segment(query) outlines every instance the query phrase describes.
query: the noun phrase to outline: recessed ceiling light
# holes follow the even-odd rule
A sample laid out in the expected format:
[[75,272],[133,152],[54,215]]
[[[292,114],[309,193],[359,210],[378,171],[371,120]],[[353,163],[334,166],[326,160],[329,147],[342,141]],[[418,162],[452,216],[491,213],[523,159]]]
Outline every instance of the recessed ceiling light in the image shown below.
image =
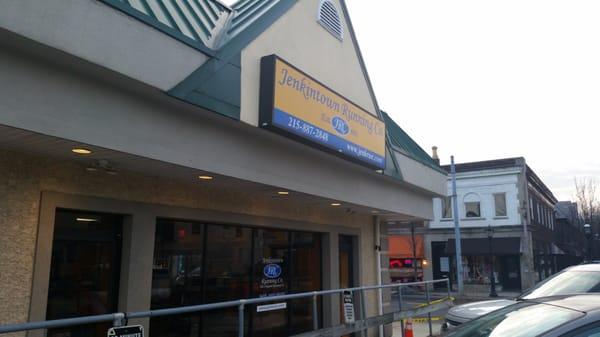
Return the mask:
[[282,195],[289,195],[289,192],[287,191],[278,191],[277,194]]
[[84,148],[73,148],[71,151],[74,153],[84,155],[91,154],[92,152],[91,150]]
[[334,203],[329,204],[332,206],[341,206],[341,203],[334,202]]
[[371,213],[376,214],[380,212],[377,210],[372,210]]
[[99,219],[91,218],[83,218],[79,217],[75,219],[80,222],[97,222],[98,220]]
[[201,175],[197,177],[201,180],[211,180],[214,178],[211,176],[205,175]]

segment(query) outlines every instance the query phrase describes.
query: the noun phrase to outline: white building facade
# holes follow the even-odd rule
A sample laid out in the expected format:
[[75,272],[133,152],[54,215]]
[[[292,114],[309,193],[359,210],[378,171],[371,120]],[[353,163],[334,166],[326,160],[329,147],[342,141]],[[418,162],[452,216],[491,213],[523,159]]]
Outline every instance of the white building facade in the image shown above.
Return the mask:
[[[491,269],[490,256],[492,256],[496,284],[499,290],[519,290],[527,288],[533,281],[533,267],[531,236],[527,226],[528,210],[526,203],[528,190],[526,186],[527,166],[523,158],[513,158],[472,163],[458,164],[456,177],[458,210],[458,218],[461,231],[463,277],[466,292],[484,292],[489,290],[491,279]],[[452,199],[452,181],[449,173],[447,183],[447,197],[433,199],[433,219],[428,225],[424,246],[426,258],[431,262],[430,267],[424,270],[426,277],[440,278],[449,277],[456,283],[456,269],[454,223]]]

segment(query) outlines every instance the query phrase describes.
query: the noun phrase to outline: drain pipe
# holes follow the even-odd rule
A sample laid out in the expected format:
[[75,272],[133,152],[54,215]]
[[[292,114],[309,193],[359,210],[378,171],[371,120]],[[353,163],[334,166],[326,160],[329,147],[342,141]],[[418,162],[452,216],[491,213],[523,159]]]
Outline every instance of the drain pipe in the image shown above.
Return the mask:
[[[376,266],[377,285],[381,286],[382,284],[381,251],[381,227],[380,222],[378,216],[374,216],[375,238],[376,262],[377,268]],[[383,295],[382,290],[380,287],[377,291],[378,299],[378,314],[379,316],[383,315]],[[384,337],[384,326],[380,324],[379,329],[379,337]]]

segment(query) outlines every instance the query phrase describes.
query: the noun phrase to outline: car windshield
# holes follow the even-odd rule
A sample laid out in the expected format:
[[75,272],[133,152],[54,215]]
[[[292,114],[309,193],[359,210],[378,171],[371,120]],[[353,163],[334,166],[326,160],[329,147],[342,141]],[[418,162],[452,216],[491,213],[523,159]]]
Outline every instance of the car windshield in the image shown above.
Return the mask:
[[551,278],[522,294],[518,299],[531,299],[557,295],[563,295],[594,292],[600,292],[600,272],[580,271],[564,271]]
[[527,302],[522,302],[499,310],[462,325],[459,329],[447,336],[456,337],[530,337],[537,336],[553,329],[565,323],[585,315],[581,312],[551,305]]

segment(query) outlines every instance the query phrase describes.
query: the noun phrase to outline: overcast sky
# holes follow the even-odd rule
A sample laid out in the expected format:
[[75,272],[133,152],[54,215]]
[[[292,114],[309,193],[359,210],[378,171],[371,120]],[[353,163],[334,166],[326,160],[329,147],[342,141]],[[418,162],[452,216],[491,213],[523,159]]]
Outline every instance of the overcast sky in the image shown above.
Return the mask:
[[543,0],[463,1],[434,0],[422,1],[376,0],[346,0],[353,23],[379,104],[429,153],[432,145],[438,145],[442,163],[448,163],[452,154],[460,162],[524,156],[530,166],[561,200],[573,199],[574,177],[598,176],[600,172],[600,125],[598,115],[600,111],[600,0]]

